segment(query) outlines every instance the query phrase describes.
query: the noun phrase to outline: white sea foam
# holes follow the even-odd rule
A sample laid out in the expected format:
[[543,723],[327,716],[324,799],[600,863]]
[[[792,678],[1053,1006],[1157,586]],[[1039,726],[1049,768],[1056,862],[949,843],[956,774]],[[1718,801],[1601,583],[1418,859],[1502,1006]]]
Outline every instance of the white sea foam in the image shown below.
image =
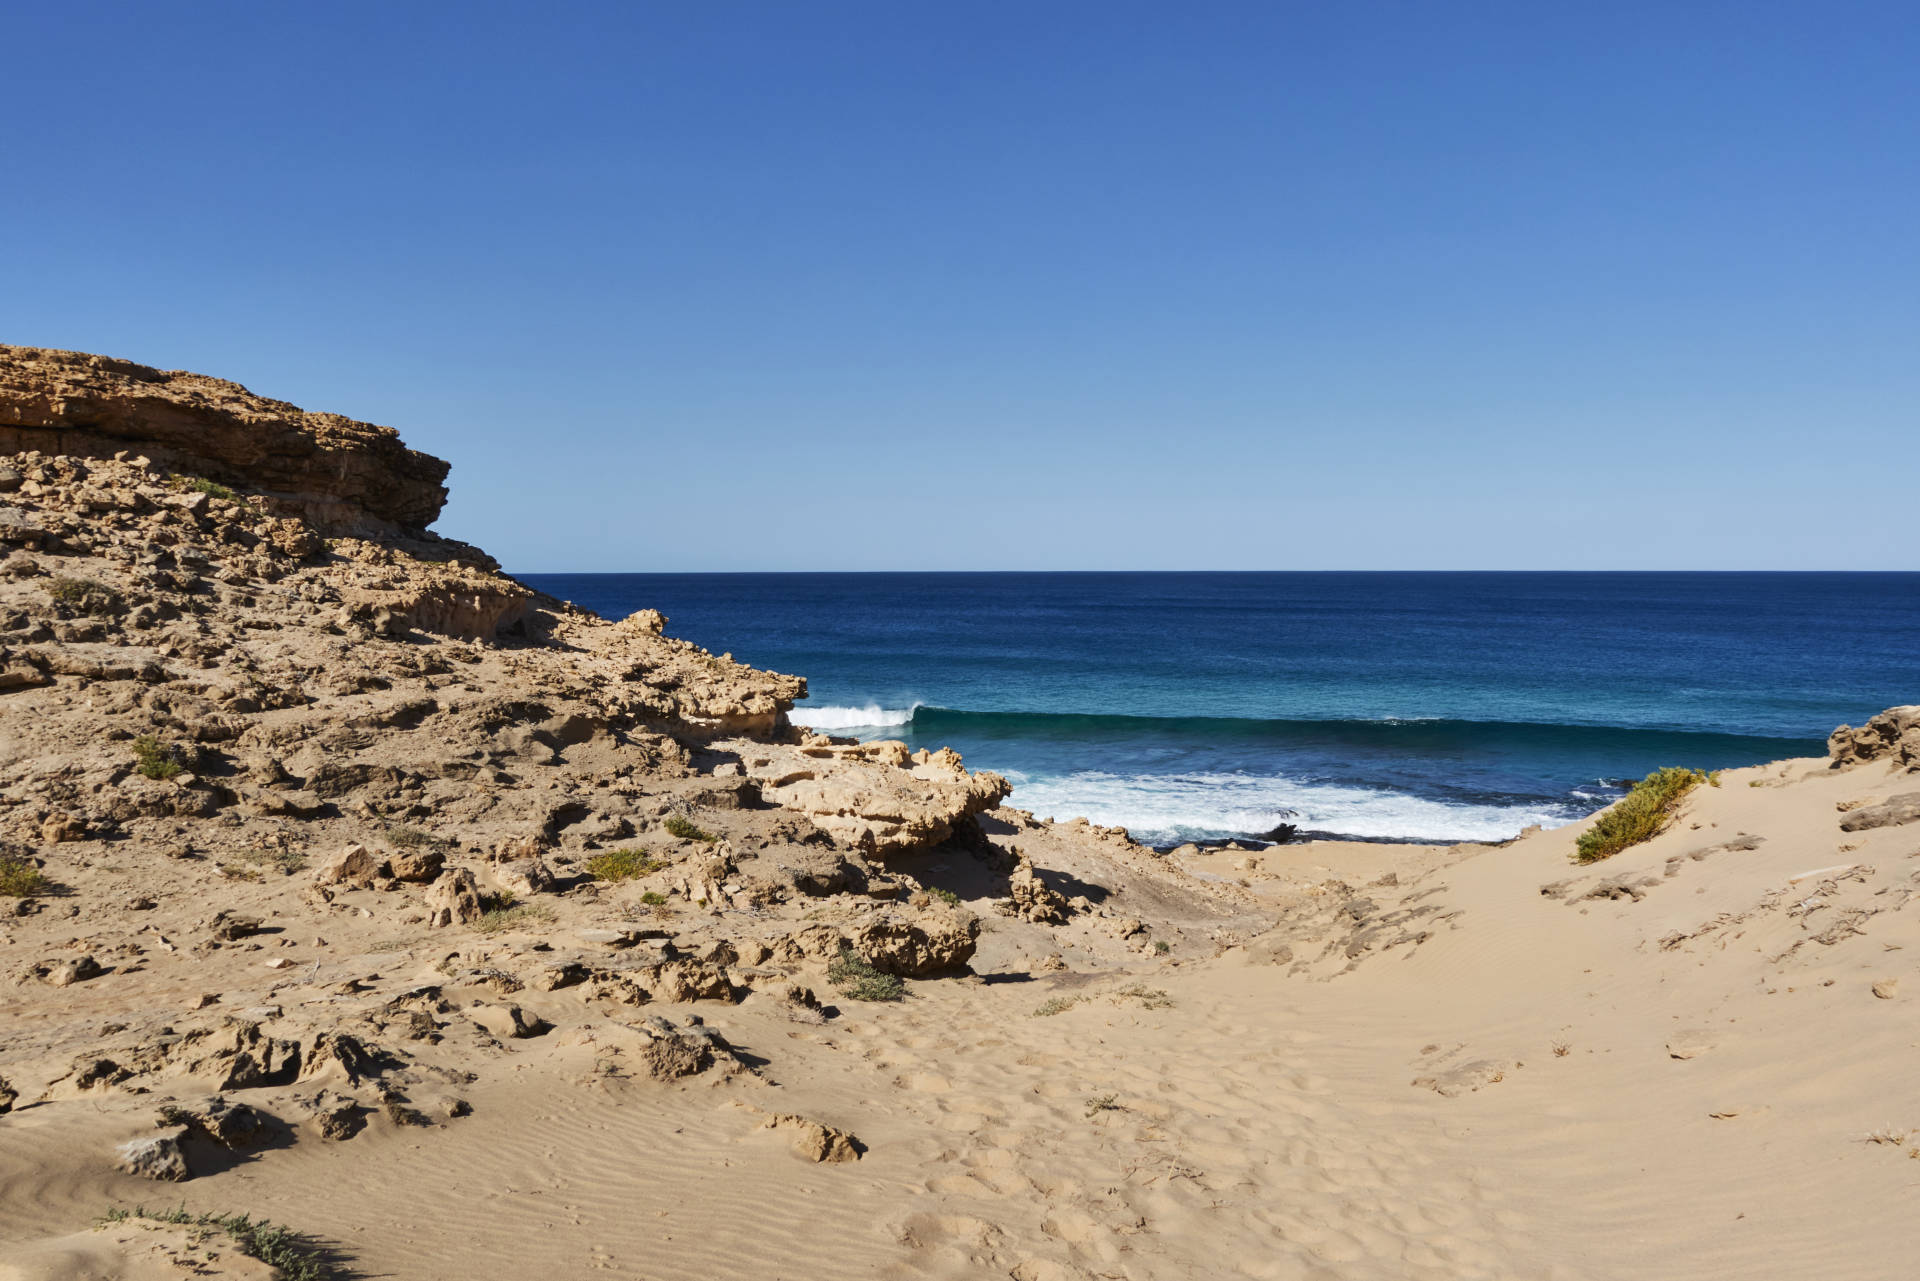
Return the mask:
[[871,703],[863,707],[831,706],[797,706],[788,713],[789,720],[795,724],[822,730],[844,730],[904,726],[910,723],[919,705],[904,709],[887,709]]
[[1449,841],[1489,841],[1510,838],[1529,825],[1559,826],[1571,821],[1574,815],[1553,805],[1459,804],[1370,788],[1300,782],[1282,777],[1215,773],[1164,775],[1119,775],[1085,770],[1064,776],[1016,777],[1011,803],[1045,817],[1068,818],[1083,816],[1098,824],[1126,826],[1137,840],[1159,844],[1182,840],[1256,835],[1287,821],[1305,830],[1331,832],[1356,838]]

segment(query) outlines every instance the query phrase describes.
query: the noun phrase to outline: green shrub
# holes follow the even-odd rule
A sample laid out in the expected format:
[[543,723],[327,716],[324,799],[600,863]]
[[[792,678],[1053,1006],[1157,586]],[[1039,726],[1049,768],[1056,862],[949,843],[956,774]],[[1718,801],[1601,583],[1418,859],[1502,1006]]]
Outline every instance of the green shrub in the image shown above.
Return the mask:
[[199,1236],[221,1231],[230,1238],[241,1253],[258,1260],[277,1270],[284,1281],[323,1281],[336,1274],[325,1263],[318,1248],[302,1235],[266,1220],[254,1221],[246,1214],[192,1214],[183,1207],[170,1211],[148,1212],[142,1206],[129,1210],[110,1208],[102,1217],[102,1223],[114,1223],[134,1219],[184,1226],[194,1229]]
[[839,955],[828,964],[827,980],[849,998],[866,1001],[897,1001],[905,996],[905,985],[898,976],[882,972],[856,953],[850,945],[843,945]]
[[928,891],[931,897],[949,906],[958,906],[961,902],[961,898],[956,892],[946,888],[936,887]]
[[24,859],[9,855],[0,855],[0,896],[22,898],[47,892],[52,885],[34,864]]
[[1153,945],[1153,949],[1156,955],[1166,955],[1170,953],[1171,949],[1171,944],[1165,940],[1156,940]]
[[707,843],[713,843],[717,838],[701,829],[683,816],[676,815],[666,819],[665,828],[670,834],[678,838]]
[[98,616],[116,613],[123,607],[123,599],[117,590],[92,579],[57,576],[49,580],[46,590],[52,600],[85,614]]
[[1708,780],[1708,776],[1700,771],[1676,767],[1654,770],[1631,789],[1627,795],[1602,812],[1594,826],[1578,838],[1574,860],[1582,864],[1598,861],[1654,837],[1666,827],[1685,795],[1695,787]]
[[1050,1017],[1062,1013],[1078,1004],[1078,998],[1063,996],[1055,996],[1044,1002],[1033,1011],[1033,1017]]
[[625,848],[605,852],[594,856],[586,862],[586,870],[598,880],[616,882],[648,875],[669,866],[668,862],[654,858],[643,850],[632,848]]
[[171,779],[183,772],[184,767],[175,757],[176,753],[170,748],[162,744],[155,735],[149,734],[135,739],[133,743],[137,772],[150,779],[161,780]]
[[443,848],[449,843],[422,828],[397,825],[387,827],[384,834],[387,841],[395,849],[433,848]]
[[641,903],[656,907],[665,905],[667,901],[666,895],[653,891],[649,891],[642,894]]
[[168,488],[178,492],[197,492],[228,501],[238,501],[236,493],[230,488],[205,478],[185,476],[176,474],[168,478]]

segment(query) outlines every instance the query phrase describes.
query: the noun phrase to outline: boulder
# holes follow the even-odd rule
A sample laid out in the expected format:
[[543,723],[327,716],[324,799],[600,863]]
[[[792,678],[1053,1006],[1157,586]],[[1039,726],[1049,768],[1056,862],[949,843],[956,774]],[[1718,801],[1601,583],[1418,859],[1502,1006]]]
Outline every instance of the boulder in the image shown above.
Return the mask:
[[535,857],[505,864],[496,869],[495,877],[503,887],[517,898],[525,898],[552,892],[556,883],[553,871],[543,859]]
[[319,886],[341,886],[351,889],[369,888],[377,878],[388,875],[390,869],[362,845],[353,842],[330,858],[316,870],[312,881]]
[[484,912],[476,881],[471,869],[456,868],[440,876],[429,891],[427,900],[428,926],[442,928],[457,924],[470,924],[480,919]]
[[892,910],[871,919],[849,931],[848,940],[859,955],[880,971],[907,977],[918,977],[957,969],[965,965],[975,953],[980,927],[978,918],[960,909],[938,907],[920,911]]
[[442,850],[429,846],[420,846],[403,850],[393,855],[390,861],[393,878],[410,883],[429,883],[439,876],[445,864],[445,855]]

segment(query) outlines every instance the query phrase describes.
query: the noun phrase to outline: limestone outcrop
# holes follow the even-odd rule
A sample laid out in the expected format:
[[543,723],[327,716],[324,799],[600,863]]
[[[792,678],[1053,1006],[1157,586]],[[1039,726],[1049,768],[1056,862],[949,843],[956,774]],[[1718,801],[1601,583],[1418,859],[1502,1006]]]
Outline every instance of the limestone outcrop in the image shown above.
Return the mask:
[[1838,726],[1828,738],[1830,765],[1835,769],[1878,760],[1890,760],[1901,768],[1911,771],[1920,770],[1920,704],[1890,708],[1872,717],[1862,727]]
[[181,371],[162,371],[128,361],[68,351],[0,345],[0,453],[35,451],[51,455],[110,457],[119,450],[144,455],[164,466],[226,485],[245,486],[295,508],[325,532],[349,532],[372,525],[383,532],[422,531],[438,517],[446,497],[447,462],[403,446],[396,430],[263,398],[232,382]]

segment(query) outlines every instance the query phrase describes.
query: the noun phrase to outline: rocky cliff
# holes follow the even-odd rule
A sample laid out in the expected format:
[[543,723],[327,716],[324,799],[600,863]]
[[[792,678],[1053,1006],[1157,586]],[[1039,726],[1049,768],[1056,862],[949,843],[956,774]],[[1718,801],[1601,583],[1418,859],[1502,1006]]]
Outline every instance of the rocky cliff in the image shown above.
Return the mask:
[[436,519],[446,498],[448,463],[403,446],[396,430],[259,397],[236,383],[181,371],[162,371],[127,361],[68,351],[0,345],[0,453],[31,451],[66,457],[104,458],[128,450],[143,454],[159,465],[232,486],[296,509],[324,533],[420,532]]

